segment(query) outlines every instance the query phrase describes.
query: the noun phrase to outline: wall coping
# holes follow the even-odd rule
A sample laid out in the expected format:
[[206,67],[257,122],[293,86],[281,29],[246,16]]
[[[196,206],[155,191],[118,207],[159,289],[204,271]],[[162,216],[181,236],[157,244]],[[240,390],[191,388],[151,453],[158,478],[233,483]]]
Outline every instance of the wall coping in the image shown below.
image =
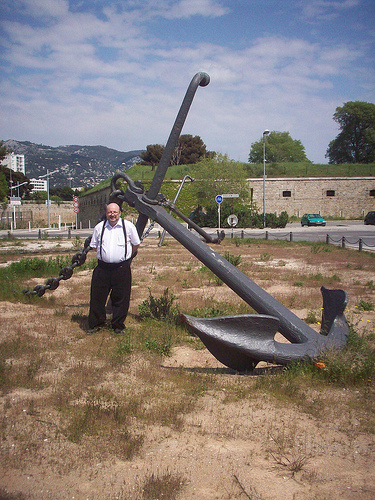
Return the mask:
[[[284,181],[325,181],[340,180],[338,181],[346,180],[344,181],[353,180],[373,180],[375,183],[375,177],[335,177],[331,176],[325,177],[276,177],[278,178],[273,177],[269,177],[265,176],[267,181],[273,181],[277,182]],[[247,178],[246,181],[263,181],[263,177],[257,177],[255,178]]]

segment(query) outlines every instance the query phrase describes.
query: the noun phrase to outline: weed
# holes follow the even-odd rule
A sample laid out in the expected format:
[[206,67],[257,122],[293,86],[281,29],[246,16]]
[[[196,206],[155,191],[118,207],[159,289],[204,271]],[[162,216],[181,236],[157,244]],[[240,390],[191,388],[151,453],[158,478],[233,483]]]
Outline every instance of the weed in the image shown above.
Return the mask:
[[164,319],[172,321],[176,321],[179,316],[179,310],[178,306],[174,306],[173,304],[176,298],[173,294],[169,294],[169,290],[167,287],[164,291],[163,295],[158,298],[153,297],[151,293],[151,289],[149,287],[149,298],[142,302],[138,307],[141,319],[149,318],[158,319]]
[[267,252],[260,254],[260,260],[263,262],[268,262],[272,260],[274,258]]
[[82,406],[74,406],[71,410],[73,416],[65,431],[66,437],[71,441],[75,443],[80,443],[84,435],[96,435],[106,433],[107,429],[115,427],[119,424],[124,424],[128,417],[127,411],[122,407],[117,398],[108,391],[107,392],[101,391],[101,392],[89,394],[86,400]]
[[305,322],[308,324],[315,324],[319,322],[319,319],[318,319],[315,311],[309,310],[305,319]]
[[276,463],[285,467],[292,473],[292,476],[297,472],[301,471],[306,464],[310,458],[302,453],[302,455],[298,454],[296,456],[284,454],[285,453],[270,453],[274,459]]
[[323,363],[323,369],[319,369],[312,362],[308,363],[301,361],[289,364],[282,377],[293,378],[303,376],[307,376],[318,381],[322,380],[335,385],[347,387],[352,386],[356,387],[371,383],[375,376],[375,353],[369,346],[369,340],[364,336],[359,335],[351,326],[346,347],[341,350],[330,350],[320,356],[319,362]]
[[130,461],[139,453],[143,445],[144,441],[144,434],[135,434],[126,429],[118,434],[117,439],[117,443],[114,451],[117,457],[121,459]]
[[230,251],[225,251],[225,252],[224,256],[226,260],[234,266],[237,267],[240,265],[241,261],[241,255],[233,255],[228,252]]
[[115,349],[115,356],[117,359],[121,359],[126,355],[130,354],[133,350],[134,348],[132,344],[130,332],[129,334],[129,327],[126,331],[126,335],[125,336],[120,338],[117,343]]
[[164,356],[170,356],[172,345],[172,337],[171,332],[167,329],[157,336],[153,335],[149,335],[145,338],[144,343],[146,349],[157,354]]
[[364,311],[372,311],[374,310],[374,306],[371,302],[367,302],[361,299],[358,308],[359,310]]
[[78,249],[82,249],[83,245],[83,242],[80,236],[78,235],[76,235],[72,241],[72,245],[73,249],[77,250]]
[[140,500],[153,500],[162,498],[165,500],[176,500],[184,485],[184,478],[179,474],[174,474],[167,470],[166,472],[157,474],[153,473],[146,478],[141,489],[141,493]]
[[323,252],[332,252],[332,248],[330,246],[325,243],[321,242],[313,242],[311,246],[311,253],[317,254]]

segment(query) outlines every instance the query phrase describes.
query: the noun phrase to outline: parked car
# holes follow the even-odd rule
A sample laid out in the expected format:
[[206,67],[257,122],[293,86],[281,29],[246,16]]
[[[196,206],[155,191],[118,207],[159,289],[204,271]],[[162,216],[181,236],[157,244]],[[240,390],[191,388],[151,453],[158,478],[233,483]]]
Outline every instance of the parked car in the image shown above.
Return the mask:
[[307,213],[302,216],[301,221],[301,225],[302,227],[306,225],[309,226],[325,226],[326,222],[323,217],[319,214],[315,213]]
[[368,212],[364,219],[364,224],[367,225],[375,225],[375,211],[371,211],[369,212]]

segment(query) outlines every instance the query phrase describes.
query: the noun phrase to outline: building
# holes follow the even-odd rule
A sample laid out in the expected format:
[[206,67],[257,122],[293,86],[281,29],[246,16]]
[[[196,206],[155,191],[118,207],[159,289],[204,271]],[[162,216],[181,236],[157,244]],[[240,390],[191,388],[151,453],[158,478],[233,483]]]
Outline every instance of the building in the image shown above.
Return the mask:
[[[301,217],[304,213],[317,212],[325,217],[342,218],[362,218],[369,211],[375,210],[375,177],[313,177],[308,178],[265,178],[265,197],[266,213],[275,213],[279,216],[282,211],[286,211],[289,216]],[[252,195],[252,199],[259,211],[263,213],[263,178],[252,178],[248,180]]]
[[34,179],[30,179],[30,181],[33,185],[34,187],[31,192],[32,193],[39,191],[47,191],[47,180],[42,179],[38,179],[32,178]]
[[2,163],[3,165],[12,170],[15,172],[20,172],[25,175],[25,156],[19,154],[11,153],[5,157]]

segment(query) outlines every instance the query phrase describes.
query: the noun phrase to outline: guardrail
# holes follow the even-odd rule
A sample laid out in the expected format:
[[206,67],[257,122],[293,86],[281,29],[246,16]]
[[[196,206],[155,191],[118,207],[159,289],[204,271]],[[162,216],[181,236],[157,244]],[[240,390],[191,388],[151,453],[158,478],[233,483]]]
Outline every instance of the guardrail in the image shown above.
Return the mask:
[[[275,232],[271,232],[267,230],[255,233],[254,231],[249,232],[244,229],[236,231],[225,229],[226,237],[244,239],[263,239],[267,240],[276,239],[284,239],[290,242],[304,241],[308,241],[303,233],[289,231],[284,233]],[[361,238],[354,240],[348,239],[347,237],[343,236],[337,239],[333,238],[327,233],[324,238],[324,235],[320,241],[321,242],[325,242],[327,245],[332,244],[338,245],[344,248],[351,248],[358,247],[358,251],[366,250],[374,252],[375,244],[373,245]],[[37,230],[36,238],[41,239],[45,239],[51,237],[55,237],[53,229],[48,229],[47,228]],[[6,235],[4,234],[1,238],[23,238],[20,234],[15,235],[9,230]],[[67,228],[67,233],[66,237],[69,239],[75,235],[75,230],[71,228]],[[155,237],[155,236],[161,238],[161,230],[154,229],[150,234]],[[60,233],[58,237],[64,237]],[[215,236],[217,231],[214,232]]]
[[[258,238],[263,238],[267,240],[272,239],[286,239],[291,242],[296,241],[295,237],[301,233],[295,233],[295,234],[291,231],[284,234],[276,233],[271,233],[267,230],[260,233],[248,233],[244,230],[240,230],[240,239],[251,238],[257,239]],[[326,234],[325,241],[327,245],[331,243],[333,244],[337,244],[344,248],[348,245],[351,247],[358,245],[358,250],[361,251],[366,247],[365,249],[375,248],[375,246],[365,242],[362,238],[358,238],[357,240],[353,241],[344,236],[338,239],[334,239],[328,234]],[[231,238],[238,237],[238,232],[236,236],[232,231]],[[303,237],[297,241],[306,241]]]

